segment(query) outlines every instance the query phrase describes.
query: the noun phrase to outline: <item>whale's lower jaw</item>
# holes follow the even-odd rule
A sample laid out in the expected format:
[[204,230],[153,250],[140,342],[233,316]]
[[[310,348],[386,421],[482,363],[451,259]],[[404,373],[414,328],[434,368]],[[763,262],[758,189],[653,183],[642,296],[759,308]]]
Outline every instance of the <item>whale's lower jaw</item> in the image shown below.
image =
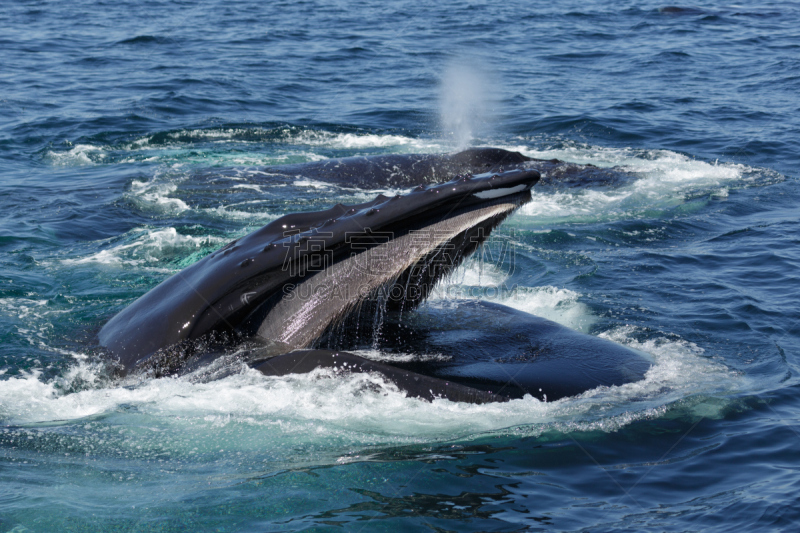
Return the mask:
[[268,376],[282,376],[292,374],[308,373],[320,369],[328,369],[338,373],[364,372],[379,375],[384,380],[392,384],[408,396],[430,401],[442,398],[452,401],[478,404],[509,401],[509,397],[491,391],[464,385],[451,381],[428,376],[366,359],[355,354],[342,351],[320,350],[299,350],[257,362],[252,367]]

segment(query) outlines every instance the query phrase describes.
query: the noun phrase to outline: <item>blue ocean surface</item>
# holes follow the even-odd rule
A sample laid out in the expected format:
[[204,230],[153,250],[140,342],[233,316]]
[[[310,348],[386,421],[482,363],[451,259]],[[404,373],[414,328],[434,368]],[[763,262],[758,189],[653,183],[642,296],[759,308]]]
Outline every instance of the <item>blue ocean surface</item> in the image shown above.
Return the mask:
[[[791,531],[800,520],[800,156],[800,5],[794,2],[716,1],[678,7],[656,2],[454,2],[301,0],[107,1],[6,0],[0,4],[0,532],[124,531]],[[104,322],[164,279],[230,241],[288,213],[370,200],[380,193],[303,179],[274,182],[252,179],[265,166],[356,155],[450,152],[466,146],[496,146],[534,157],[623,169],[636,179],[609,187],[534,189],[532,200],[501,225],[486,248],[513,245],[513,268],[476,256],[444,282],[448,291],[425,304],[433,308],[451,296],[495,301],[644,352],[654,363],[644,380],[545,403],[530,397],[503,404],[473,405],[412,399],[372,375],[267,377],[247,369],[216,381],[170,378],[119,381],[97,351],[96,333]]]

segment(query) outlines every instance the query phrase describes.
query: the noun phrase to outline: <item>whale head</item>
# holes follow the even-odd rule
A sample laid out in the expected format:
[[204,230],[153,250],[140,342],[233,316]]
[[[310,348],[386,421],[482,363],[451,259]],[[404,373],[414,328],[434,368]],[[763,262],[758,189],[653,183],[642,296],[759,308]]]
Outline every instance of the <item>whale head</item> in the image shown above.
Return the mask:
[[100,343],[118,360],[123,372],[146,368],[155,360],[165,361],[164,352],[179,361],[188,347],[213,334],[238,338],[257,337],[275,348],[275,354],[309,346],[334,324],[381,294],[387,306],[410,309],[424,300],[435,283],[467,257],[505,217],[530,199],[530,188],[541,178],[536,170],[512,170],[505,172],[462,176],[434,186],[421,185],[406,194],[388,197],[383,195],[359,205],[336,205],[325,211],[288,214],[252,233],[234,241],[170,277],[113,317],[99,332]]

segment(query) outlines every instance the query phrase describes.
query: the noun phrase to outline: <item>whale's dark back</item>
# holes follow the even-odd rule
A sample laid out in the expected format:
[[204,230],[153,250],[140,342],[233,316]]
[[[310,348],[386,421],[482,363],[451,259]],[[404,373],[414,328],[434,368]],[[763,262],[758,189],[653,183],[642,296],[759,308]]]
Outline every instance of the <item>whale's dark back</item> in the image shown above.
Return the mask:
[[479,174],[487,172],[497,172],[518,167],[531,159],[517,152],[496,148],[471,148],[454,154],[393,154],[332,159],[316,162],[264,168],[265,172],[306,178],[335,183],[346,186],[368,189],[387,187],[396,187],[401,188],[446,181],[457,175],[464,174]]

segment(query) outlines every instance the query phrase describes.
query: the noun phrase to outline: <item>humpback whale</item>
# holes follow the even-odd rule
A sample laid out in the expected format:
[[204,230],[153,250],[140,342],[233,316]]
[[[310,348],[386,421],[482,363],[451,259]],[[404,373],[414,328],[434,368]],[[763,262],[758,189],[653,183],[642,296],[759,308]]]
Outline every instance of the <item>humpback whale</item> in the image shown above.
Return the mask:
[[[100,346],[117,362],[120,374],[142,373],[157,376],[186,373],[231,353],[231,347],[247,345],[250,349],[238,352],[241,361],[270,376],[329,368],[342,372],[375,372],[411,396],[430,400],[438,397],[475,403],[506,400],[527,394],[550,399],[579,393],[599,385],[617,385],[642,378],[650,364],[641,355],[611,342],[575,332],[553,322],[488,303],[464,303],[452,311],[461,315],[457,325],[473,322],[469,329],[437,328],[413,314],[439,280],[451,272],[486,240],[493,228],[531,198],[530,189],[542,178],[539,171],[529,166],[536,161],[514,152],[496,149],[474,149],[452,155],[398,155],[345,159],[270,170],[288,173],[301,171],[309,175],[363,187],[363,180],[415,187],[405,194],[378,197],[358,205],[336,205],[325,211],[288,214],[245,236],[230,243],[162,282],[110,319],[98,333]],[[383,313],[392,338],[405,340],[395,348],[417,353],[444,352],[443,361],[412,360],[402,364],[370,360],[347,350],[360,348],[359,330],[346,325],[377,312]]]

